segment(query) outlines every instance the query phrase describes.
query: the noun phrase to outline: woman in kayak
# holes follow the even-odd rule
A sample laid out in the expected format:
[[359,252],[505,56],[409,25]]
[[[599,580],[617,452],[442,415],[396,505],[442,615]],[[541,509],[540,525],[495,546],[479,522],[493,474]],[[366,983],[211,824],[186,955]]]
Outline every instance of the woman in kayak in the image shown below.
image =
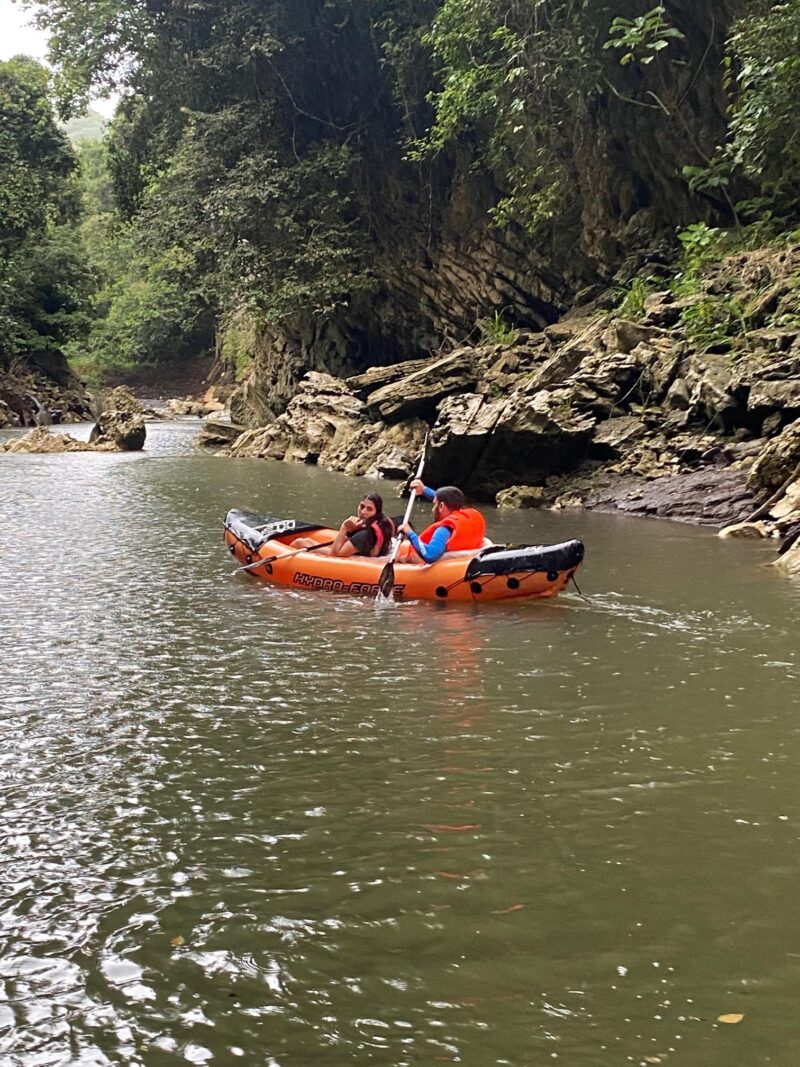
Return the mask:
[[[396,532],[394,521],[383,513],[383,503],[381,495],[375,492],[371,492],[362,497],[358,504],[357,515],[351,515],[341,523],[332,546],[317,549],[315,554],[345,557],[355,555],[378,556],[385,555],[389,552],[391,541]],[[309,538],[299,538],[292,542],[292,548],[316,548],[317,542]]]

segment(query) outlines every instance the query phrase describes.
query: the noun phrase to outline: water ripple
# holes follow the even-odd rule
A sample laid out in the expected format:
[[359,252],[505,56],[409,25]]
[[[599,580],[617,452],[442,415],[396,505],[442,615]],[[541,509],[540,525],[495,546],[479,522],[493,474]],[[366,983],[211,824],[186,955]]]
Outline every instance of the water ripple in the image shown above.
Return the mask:
[[[537,516],[538,539],[559,540],[579,531],[589,546],[583,600],[574,593],[554,603],[505,606],[404,604],[385,612],[366,602],[272,589],[233,572],[220,540],[220,517],[232,503],[306,516],[309,498],[332,519],[354,483],[311,469],[187,454],[188,427],[162,427],[143,456],[5,457],[2,461],[0,768],[0,857],[5,875],[0,910],[0,1059],[11,1066],[185,1063],[343,1064],[613,1062],[678,1056],[689,1067],[723,1061],[729,1049],[713,1020],[724,1010],[745,1010],[752,1025],[738,1031],[738,1062],[786,1062],[800,1051],[792,1022],[798,965],[787,949],[796,935],[794,863],[800,818],[795,786],[800,740],[796,725],[800,602],[792,588],[748,567],[745,553],[696,531],[596,517]],[[529,515],[491,516],[508,540],[525,539]]]

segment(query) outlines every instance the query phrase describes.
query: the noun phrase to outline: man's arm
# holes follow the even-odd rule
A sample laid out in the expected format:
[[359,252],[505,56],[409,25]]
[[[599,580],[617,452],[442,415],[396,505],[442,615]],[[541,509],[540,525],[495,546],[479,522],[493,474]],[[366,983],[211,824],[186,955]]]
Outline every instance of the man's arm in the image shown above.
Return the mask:
[[453,532],[449,527],[439,527],[434,533],[429,543],[425,544],[421,542],[418,536],[414,531],[409,529],[406,533],[407,538],[419,556],[427,563],[434,563],[444,554]]
[[415,479],[410,482],[409,487],[410,490],[416,492],[418,496],[420,496],[429,501],[433,501],[435,494],[435,490],[425,486],[419,479]]

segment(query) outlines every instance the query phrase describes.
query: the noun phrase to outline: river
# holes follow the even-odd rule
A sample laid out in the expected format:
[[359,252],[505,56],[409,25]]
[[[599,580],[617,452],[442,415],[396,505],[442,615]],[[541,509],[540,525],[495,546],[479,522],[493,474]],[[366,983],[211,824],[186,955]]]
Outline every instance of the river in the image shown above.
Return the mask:
[[800,879],[800,587],[768,568],[775,546],[721,541],[698,527],[593,514],[486,511],[495,540],[546,542],[580,536],[588,552],[575,590],[553,602],[495,605],[373,602],[269,587],[235,570],[222,542],[222,519],[229,506],[332,522],[345,515],[368,483],[310,467],[213,457],[193,451],[194,422],[151,424],[145,453],[0,456],[0,859],[0,1062],[6,1067],[208,1064],[278,1067],[439,1064],[590,1067],[635,1063],[720,1067],[799,1063]]

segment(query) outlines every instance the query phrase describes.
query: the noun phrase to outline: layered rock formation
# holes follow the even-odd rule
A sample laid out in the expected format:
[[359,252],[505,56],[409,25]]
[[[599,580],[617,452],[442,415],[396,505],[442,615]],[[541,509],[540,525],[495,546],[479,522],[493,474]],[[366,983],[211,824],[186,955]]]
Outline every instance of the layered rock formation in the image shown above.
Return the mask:
[[763,503],[744,521],[727,527],[720,531],[720,537],[778,537],[782,539],[780,554],[775,564],[781,570],[789,574],[800,573],[800,481],[800,418],[787,427],[761,451],[751,468],[748,479],[748,486]]
[[[738,344],[698,351],[682,311],[708,294],[678,300],[669,289],[649,295],[637,322],[623,320],[597,306],[579,309],[540,332],[522,332],[512,343],[464,347],[423,360],[378,367],[345,379],[315,372],[307,373],[285,412],[265,426],[247,430],[232,444],[231,453],[319,464],[348,473],[402,477],[412,470],[427,428],[431,433],[425,477],[434,485],[455,482],[476,498],[521,506],[590,507],[724,526],[750,518],[762,500],[782,489],[763,534],[788,535],[795,520],[791,484],[800,453],[800,325],[778,311],[782,281],[769,275],[758,301],[773,308],[773,316],[750,314],[751,328]],[[742,273],[760,268],[756,252],[739,262]]]

